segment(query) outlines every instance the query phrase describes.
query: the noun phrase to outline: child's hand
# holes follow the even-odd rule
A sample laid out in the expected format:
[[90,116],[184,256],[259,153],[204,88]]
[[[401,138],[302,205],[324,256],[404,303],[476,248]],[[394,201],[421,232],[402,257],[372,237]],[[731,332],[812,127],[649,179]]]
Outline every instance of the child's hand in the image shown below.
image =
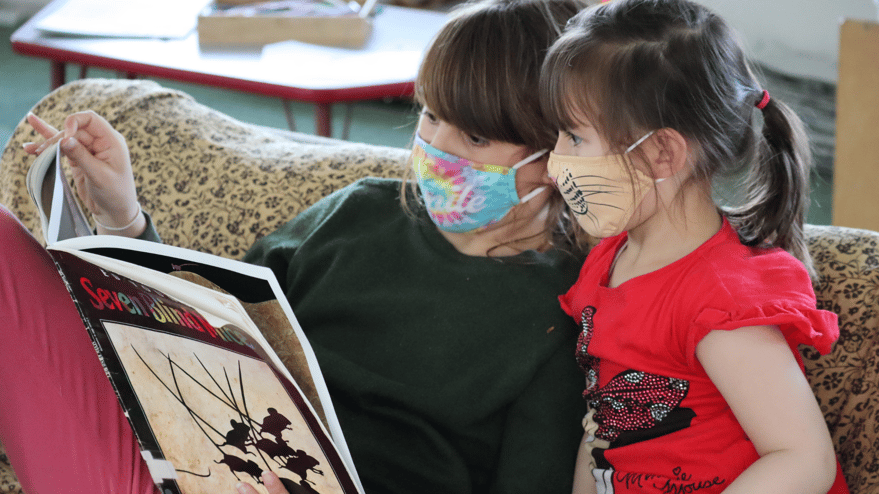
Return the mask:
[[[29,113],[27,120],[46,140],[40,143],[28,143],[24,145],[25,152],[38,155],[50,145],[60,141],[61,151],[68,159],[71,166],[78,195],[99,224],[97,233],[109,233],[134,237],[142,233],[146,226],[146,220],[140,213],[128,149],[124,137],[105,120],[92,110],[69,115],[64,121],[64,130],[60,132],[35,115]],[[129,225],[125,230],[105,230],[101,225],[117,228]]]
[[[267,489],[269,494],[289,494],[276,474],[266,471],[262,474],[261,479]],[[237,493],[240,494],[258,494],[255,488],[249,484],[242,482],[236,485]]]

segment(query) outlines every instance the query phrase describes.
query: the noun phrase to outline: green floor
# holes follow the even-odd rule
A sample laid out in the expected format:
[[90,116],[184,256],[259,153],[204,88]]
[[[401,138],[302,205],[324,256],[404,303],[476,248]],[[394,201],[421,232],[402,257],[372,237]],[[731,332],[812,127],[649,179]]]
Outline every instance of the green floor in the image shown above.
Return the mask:
[[[47,60],[24,57],[12,52],[9,40],[14,28],[0,26],[0,143],[5,143],[11,135],[13,129],[32,106],[38,102],[49,90],[49,64]],[[386,102],[376,101],[353,104],[349,140],[396,147],[408,147],[417,117],[411,104],[397,101]],[[185,91],[201,103],[247,122],[286,129],[287,125],[281,102],[276,99],[157,79],[160,84]],[[808,222],[818,224],[831,224],[831,187],[829,173],[813,175],[812,202]],[[294,103],[292,107],[296,118],[297,130],[310,133],[314,131],[312,105]],[[335,105],[333,112],[334,136],[341,136],[345,109],[345,105]],[[113,72],[90,70],[89,77],[117,77]],[[79,67],[69,67],[68,80],[78,76]]]

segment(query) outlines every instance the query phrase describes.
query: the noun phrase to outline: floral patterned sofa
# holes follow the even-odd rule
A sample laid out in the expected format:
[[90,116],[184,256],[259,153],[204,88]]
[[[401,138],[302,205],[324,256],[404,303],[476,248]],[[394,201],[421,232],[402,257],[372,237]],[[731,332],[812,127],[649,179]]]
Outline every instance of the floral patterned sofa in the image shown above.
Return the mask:
[[[324,195],[364,176],[399,176],[407,160],[407,150],[332,140],[245,124],[201,105],[187,95],[147,81],[107,80],[83,80],[64,85],[38,103],[32,111],[58,127],[68,113],[90,108],[105,117],[124,135],[130,146],[141,204],[151,213],[159,232],[167,243],[238,259],[257,238],[270,232]],[[820,356],[809,350],[803,352],[810,381],[827,420],[851,490],[857,494],[879,493],[879,232],[809,224],[807,231],[810,248],[821,277],[815,286],[820,307],[838,313],[842,336],[830,355]],[[24,187],[26,171],[32,160],[21,150],[21,144],[36,138],[28,125],[20,123],[2,154],[0,165],[0,202],[13,211],[40,238],[38,215]],[[21,490],[0,444],[0,493],[17,493]],[[4,401],[0,383],[0,412],[15,405]]]

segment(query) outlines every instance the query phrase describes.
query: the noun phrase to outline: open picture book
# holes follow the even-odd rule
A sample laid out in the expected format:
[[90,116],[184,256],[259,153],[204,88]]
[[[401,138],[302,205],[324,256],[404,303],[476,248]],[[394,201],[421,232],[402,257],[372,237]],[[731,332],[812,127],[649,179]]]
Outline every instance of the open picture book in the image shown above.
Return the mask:
[[237,481],[246,481],[266,493],[258,478],[266,469],[277,473],[291,493],[363,493],[316,359],[273,273],[269,269],[190,250],[117,236],[94,235],[61,169],[62,158],[56,144],[37,157],[28,174],[27,187],[38,208],[47,248],[81,316],[103,366],[137,438],[152,477],[162,493],[229,492]]

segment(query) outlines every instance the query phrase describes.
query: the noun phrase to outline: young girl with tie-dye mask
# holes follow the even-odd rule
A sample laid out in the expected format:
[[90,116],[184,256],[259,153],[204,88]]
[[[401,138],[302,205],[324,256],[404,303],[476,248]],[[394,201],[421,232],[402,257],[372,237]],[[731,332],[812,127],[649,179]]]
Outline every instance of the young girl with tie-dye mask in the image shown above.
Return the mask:
[[[413,145],[412,166],[406,173],[412,184],[404,190],[403,201],[411,211],[411,202],[416,202],[434,224],[442,236],[463,253],[476,256],[511,256],[530,249],[541,251],[557,248],[585,251],[589,239],[566,214],[563,198],[552,188],[546,172],[547,155],[555,140],[555,131],[547,125],[540,109],[537,91],[539,64],[556,33],[531,30],[530,25],[544,23],[540,18],[562,20],[575,4],[550,0],[521,5],[498,3],[486,9],[484,4],[476,3],[457,12],[460,19],[451,21],[437,36],[425,55],[416,83],[416,98],[422,107]],[[519,9],[520,15],[509,15]]]
[[[570,493],[578,440],[576,433],[586,408],[579,396],[582,378],[571,355],[577,328],[555,300],[574,281],[585,250],[571,232],[576,222],[567,215],[565,203],[547,176],[546,161],[557,135],[539,107],[538,78],[546,51],[571,17],[585,5],[576,0],[485,0],[456,9],[428,49],[416,82],[418,100],[423,104],[409,173],[412,181],[365,179],[327,197],[254,245],[244,260],[273,268],[318,358],[356,468],[367,493]],[[147,492],[152,482],[110,388],[97,381],[85,408],[38,406],[28,382],[65,382],[67,361],[98,376],[104,374],[72,305],[52,326],[30,318],[26,324],[0,328],[5,344],[15,355],[0,354],[0,383],[23,383],[2,395],[23,413],[0,413],[0,438],[7,447],[27,492],[61,492],[69,484],[84,492]],[[61,135],[34,117],[28,119],[50,140],[61,139],[64,152],[87,176],[79,190],[94,213],[100,232],[155,238],[148,216],[139,211],[124,139],[94,112],[70,116]],[[65,291],[51,266],[33,267],[33,263],[49,262],[38,245],[19,226],[3,220],[5,243],[27,244],[10,250],[21,255],[0,261],[0,275],[9,271],[37,280],[31,284]],[[68,359],[49,367],[32,334],[49,334]],[[40,440],[58,429],[83,452],[73,459],[57,452],[56,442]],[[72,467],[41,476],[50,464],[23,466],[31,458],[55,458]],[[109,437],[90,435],[90,425],[115,424]],[[52,424],[50,428],[24,427],[24,423]],[[51,454],[37,449],[40,444],[53,445]],[[38,153],[42,144],[32,144],[26,149]]]
[[[549,173],[583,229],[602,240],[590,253],[575,285],[560,298],[563,308],[582,327],[575,355],[587,378],[583,395],[588,404],[575,479],[575,493],[847,493],[837,466],[826,423],[802,371],[797,345],[808,344],[826,354],[839,333],[835,314],[817,309],[809,274],[811,266],[803,236],[804,209],[807,202],[809,152],[800,123],[787,107],[762,90],[730,28],[708,9],[686,0],[615,0],[576,15],[547,56],[540,86],[544,104],[560,135],[548,163]],[[743,172],[747,178],[736,186],[742,203],[723,206],[715,200],[714,179]]]

